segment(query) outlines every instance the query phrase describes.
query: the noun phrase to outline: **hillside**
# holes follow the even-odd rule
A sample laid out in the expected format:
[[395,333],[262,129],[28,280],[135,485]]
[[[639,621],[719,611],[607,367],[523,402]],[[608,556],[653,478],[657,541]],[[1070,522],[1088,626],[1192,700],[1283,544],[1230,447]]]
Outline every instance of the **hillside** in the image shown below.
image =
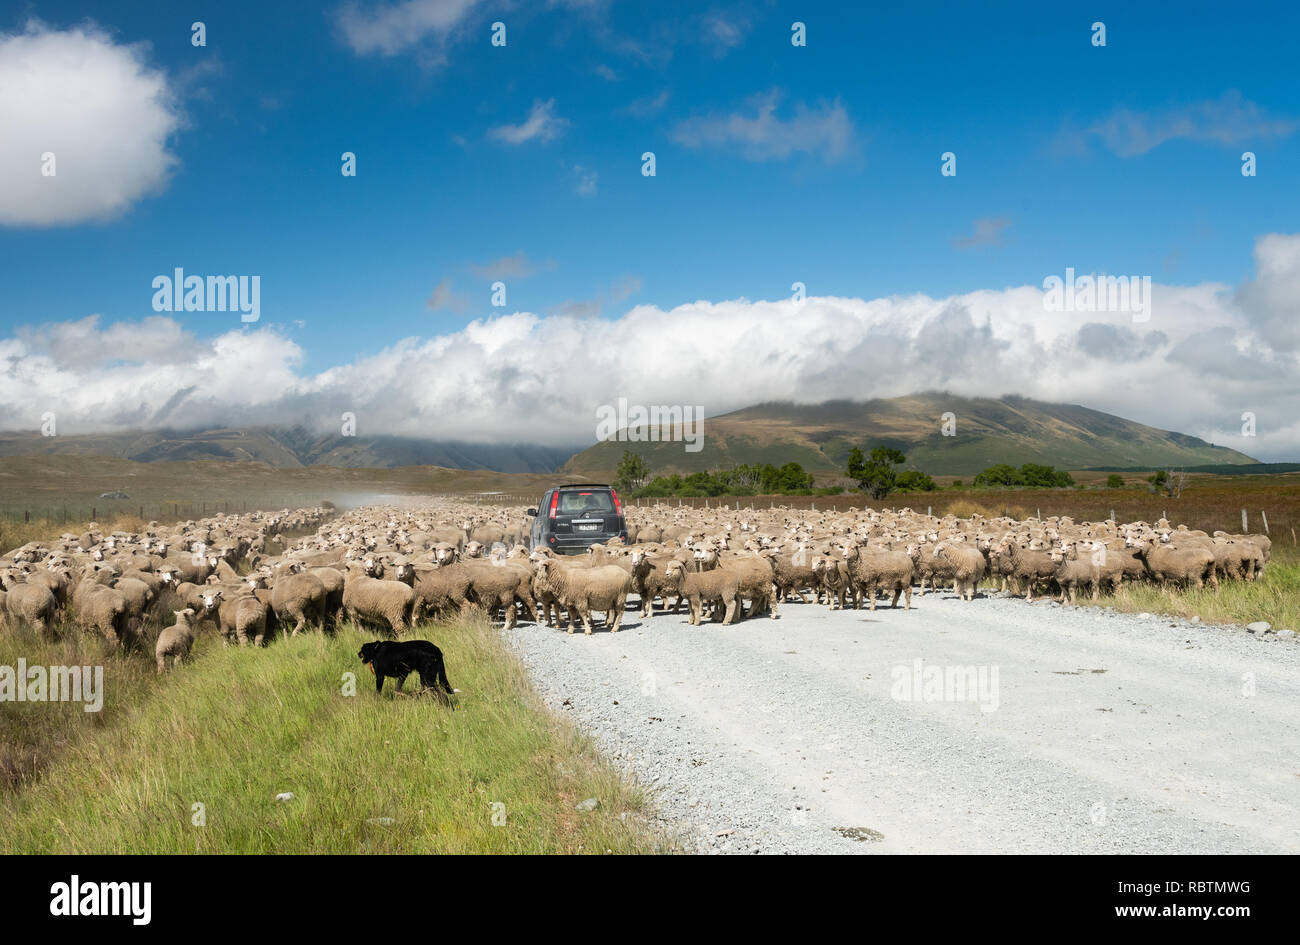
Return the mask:
[[411,466],[436,466],[463,469],[489,469],[504,472],[535,473],[552,472],[572,454],[574,448],[550,447],[527,444],[482,444],[389,436],[349,437],[313,433],[299,427],[286,429],[232,428],[191,431],[166,430],[45,437],[34,431],[0,433],[0,457],[49,455],[100,456],[133,460],[139,462],[213,460],[265,463],[279,469],[318,465],[352,468],[388,469]]
[[[626,448],[644,456],[654,473],[686,473],[740,464],[798,462],[813,473],[842,473],[852,447],[893,446],[907,453],[910,466],[938,475],[971,475],[994,463],[1043,463],[1065,469],[1248,464],[1255,461],[1244,454],[1183,434],[1166,431],[1077,405],[1053,404],[1015,397],[997,399],[965,398],[932,392],[861,402],[833,401],[820,404],[763,403],[704,421],[704,450],[686,454],[681,443],[602,442],[576,455],[562,468],[565,473],[588,476],[610,473]],[[940,431],[944,412],[956,414],[956,435],[944,436]]]

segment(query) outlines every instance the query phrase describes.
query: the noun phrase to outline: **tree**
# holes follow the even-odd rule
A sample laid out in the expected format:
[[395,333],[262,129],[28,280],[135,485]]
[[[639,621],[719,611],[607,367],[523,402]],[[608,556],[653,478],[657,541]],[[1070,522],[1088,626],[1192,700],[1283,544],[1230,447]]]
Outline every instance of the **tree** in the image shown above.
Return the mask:
[[922,492],[935,491],[938,487],[932,477],[920,471],[909,470],[901,473],[897,476],[895,487],[899,492]]
[[995,464],[986,468],[974,477],[973,483],[977,487],[986,486],[1001,487],[1012,487],[1021,484],[1017,470],[1008,464]]
[[848,458],[847,471],[848,476],[858,481],[860,488],[876,499],[884,498],[894,489],[897,481],[898,473],[895,467],[907,461],[905,455],[897,449],[880,447],[872,448],[869,460],[864,456],[861,450],[855,447],[851,451]]
[[618,465],[616,472],[615,487],[622,491],[630,493],[641,488],[649,477],[650,470],[644,458],[638,454],[625,450],[622,458]]
[[974,478],[974,485],[988,487],[1061,488],[1075,485],[1072,475],[1065,471],[1058,471],[1052,466],[1030,463],[1025,463],[1019,469],[1004,463],[989,466]]
[[1110,474],[1107,479],[1106,486],[1113,489],[1118,488],[1122,488],[1124,484],[1123,478],[1118,474]]

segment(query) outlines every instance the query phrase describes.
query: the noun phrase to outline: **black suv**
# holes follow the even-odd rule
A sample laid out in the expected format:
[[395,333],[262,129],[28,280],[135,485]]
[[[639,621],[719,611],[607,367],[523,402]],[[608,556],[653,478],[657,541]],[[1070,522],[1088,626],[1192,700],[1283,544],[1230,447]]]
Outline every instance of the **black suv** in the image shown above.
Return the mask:
[[530,550],[547,546],[559,554],[580,554],[593,543],[606,542],[616,537],[626,542],[628,537],[626,522],[619,497],[613,488],[604,484],[575,484],[561,486],[546,492],[539,508],[530,508],[527,513],[534,518],[530,531]]

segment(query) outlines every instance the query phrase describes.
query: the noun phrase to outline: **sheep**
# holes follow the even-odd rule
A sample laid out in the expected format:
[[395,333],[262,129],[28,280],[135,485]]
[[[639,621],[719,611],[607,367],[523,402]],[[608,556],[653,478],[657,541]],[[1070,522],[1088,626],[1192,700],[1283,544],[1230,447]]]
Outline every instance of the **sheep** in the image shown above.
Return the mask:
[[1020,582],[1025,582],[1025,601],[1031,601],[1035,584],[1049,582],[1055,580],[1055,565],[1048,552],[1039,549],[1023,547],[1019,542],[1013,539],[1009,539],[1000,546],[1001,552],[1007,556],[1011,564],[1011,572],[1010,577],[1013,595],[1019,593]]
[[674,557],[666,561],[648,552],[644,556],[650,566],[642,578],[637,592],[640,596],[643,617],[650,617],[653,613],[654,599],[660,596],[663,600],[663,608],[669,610],[669,596],[674,598],[670,612],[674,614],[679,612],[683,598],[680,588],[680,570],[671,575],[667,573],[667,564],[681,559]]
[[741,575],[729,569],[717,568],[705,571],[688,571],[682,563],[674,558],[665,565],[665,574],[669,579],[678,581],[681,595],[688,600],[690,614],[689,623],[695,626],[701,625],[703,609],[706,604],[718,604],[722,606],[721,622],[726,626],[734,623],[737,613],[743,610],[741,595]]
[[905,595],[905,610],[910,610],[915,563],[920,556],[920,548],[914,545],[906,552],[888,550],[872,551],[854,543],[841,545],[841,555],[847,570],[846,583],[854,600],[854,609],[859,608],[861,595],[865,593],[869,597],[871,611],[876,610],[876,598],[879,591],[892,592],[891,609],[896,608],[900,595]]
[[1101,581],[1101,571],[1091,555],[1080,557],[1078,545],[1072,541],[1052,548],[1048,555],[1055,564],[1054,575],[1060,591],[1060,603],[1074,603],[1077,590],[1080,584],[1091,587],[1091,599],[1095,601],[1098,597]]
[[572,634],[575,624],[580,616],[586,635],[592,634],[590,615],[591,610],[604,611],[609,632],[613,633],[619,630],[631,583],[631,576],[621,568],[611,565],[588,568],[565,568],[551,557],[543,557],[537,564],[539,574],[554,591],[559,605],[569,611],[568,633]]
[[127,631],[130,611],[127,599],[121,592],[91,579],[85,579],[74,592],[73,603],[77,621],[84,628],[97,631],[115,646]]
[[813,557],[809,552],[805,543],[799,542],[792,554],[781,554],[770,551],[766,553],[771,561],[774,579],[778,593],[778,600],[784,601],[791,593],[797,594],[803,604],[808,602],[804,593],[805,589],[815,589],[819,587],[819,577],[812,567]]
[[467,591],[467,600],[476,603],[489,611],[498,606],[504,610],[505,630],[511,630],[516,624],[516,599],[521,600],[535,623],[538,619],[538,611],[532,591],[534,573],[528,565],[516,560],[494,558],[488,563],[465,563],[471,581]]
[[984,554],[975,547],[964,543],[939,542],[935,548],[934,557],[944,560],[957,585],[958,599],[973,600],[977,589],[986,572],[987,564]]
[[1143,539],[1130,539],[1131,546],[1138,551],[1153,578],[1163,586],[1172,582],[1193,585],[1199,588],[1208,583],[1218,592],[1219,584],[1215,569],[1215,561],[1213,553],[1203,548],[1179,547],[1164,542],[1158,543]]
[[724,567],[738,576],[741,597],[751,601],[750,609],[743,615],[748,618],[766,610],[773,619],[778,617],[777,591],[773,578],[773,569],[769,559],[753,553],[743,553],[723,558],[719,553],[717,543],[712,543],[696,552],[697,570],[705,571]]
[[336,623],[343,619],[344,613],[342,600],[345,583],[345,576],[344,572],[332,567],[312,567],[306,573],[317,578],[325,588],[324,614],[332,617]]
[[308,620],[323,621],[326,598],[326,590],[321,580],[313,575],[304,573],[281,574],[276,578],[270,590],[270,603],[275,614],[283,623],[291,619],[295,622],[290,636],[295,636],[304,629]]
[[412,589],[420,601],[423,613],[442,613],[452,611],[464,612],[468,605],[468,594],[472,576],[465,567],[453,562],[445,565],[435,563],[431,566],[417,567],[414,573]]
[[223,638],[223,645],[228,645],[233,638],[241,646],[246,646],[251,636],[255,646],[262,646],[265,637],[267,621],[267,607],[255,595],[253,590],[244,585],[241,589],[232,591],[233,596],[228,600],[224,599],[223,592],[219,590],[215,592],[219,602],[217,612],[219,630]]
[[156,596],[147,583],[136,578],[130,577],[120,577],[112,587],[124,596],[127,606],[126,618],[129,625],[138,627],[143,621],[145,612]]
[[5,585],[6,592],[5,609],[8,615],[22,623],[28,624],[43,633],[53,621],[57,603],[55,596],[48,586],[38,583],[19,583],[7,581]]
[[70,586],[70,572],[65,569],[56,569],[48,567],[33,571],[26,577],[26,584],[41,584],[49,588],[55,598],[57,608],[66,607]]
[[[367,577],[364,572],[364,565],[351,564],[345,574],[345,583],[342,600],[344,612],[351,620],[366,620],[387,623],[394,634],[399,636],[419,619],[422,607],[412,587],[400,582]],[[312,577],[309,575],[298,575],[294,577]],[[311,578],[319,586],[319,579]],[[322,586],[322,600],[325,591]]]
[[190,607],[173,612],[177,622],[161,631],[155,645],[155,653],[157,673],[162,675],[166,670],[166,659],[171,656],[173,668],[180,665],[183,659],[188,657],[194,641],[195,631],[190,621],[196,613]]

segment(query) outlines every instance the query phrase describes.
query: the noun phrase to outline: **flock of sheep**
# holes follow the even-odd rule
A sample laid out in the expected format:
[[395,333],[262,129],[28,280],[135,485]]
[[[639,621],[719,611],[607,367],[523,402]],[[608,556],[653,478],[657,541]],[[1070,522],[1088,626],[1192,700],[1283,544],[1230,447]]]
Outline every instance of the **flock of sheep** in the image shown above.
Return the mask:
[[260,645],[274,629],[291,634],[346,619],[379,625],[399,636],[425,616],[455,615],[478,607],[514,627],[520,606],[532,620],[592,631],[592,613],[602,613],[609,631],[618,631],[630,594],[638,595],[642,618],[688,605],[690,624],[777,615],[780,603],[792,597],[837,608],[875,606],[880,595],[910,608],[912,592],[949,584],[968,601],[986,578],[1030,600],[1042,588],[1066,601],[1132,580],[1215,588],[1224,580],[1256,580],[1267,566],[1272,545],[1266,535],[1207,533],[1168,523],[1075,522],[1067,518],[1030,519],[933,517],[908,510],[799,511],[656,508],[629,510],[629,542],[593,546],[585,555],[567,558],[525,547],[528,521],[522,508],[440,504],[418,508],[368,507],[341,513],[319,508],[226,515],[105,535],[92,523],[87,533],[27,544],[0,557],[0,616],[46,631],[63,618],[114,643],[144,639],[170,618],[151,640],[159,673],[187,656],[196,634],[209,624],[227,643]]

